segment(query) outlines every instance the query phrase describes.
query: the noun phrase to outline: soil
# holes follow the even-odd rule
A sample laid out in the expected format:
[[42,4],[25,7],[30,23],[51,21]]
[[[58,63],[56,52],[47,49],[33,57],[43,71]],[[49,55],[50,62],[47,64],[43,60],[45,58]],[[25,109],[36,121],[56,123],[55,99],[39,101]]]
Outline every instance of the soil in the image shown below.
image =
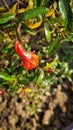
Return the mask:
[[[35,103],[30,101],[27,102],[25,98],[22,99],[20,95],[16,94],[18,95],[12,96],[14,97],[9,96],[9,94],[5,92],[4,93],[3,95],[0,95],[0,130],[61,130],[72,123],[73,121],[73,84],[67,81],[62,84],[59,84],[56,86],[52,86],[52,88],[44,93],[44,95],[40,98],[41,110],[40,112],[36,112],[32,115],[30,115],[29,103],[30,105]],[[53,87],[55,87],[55,94],[53,95],[52,93]],[[26,111],[25,106],[27,106],[27,110]]]

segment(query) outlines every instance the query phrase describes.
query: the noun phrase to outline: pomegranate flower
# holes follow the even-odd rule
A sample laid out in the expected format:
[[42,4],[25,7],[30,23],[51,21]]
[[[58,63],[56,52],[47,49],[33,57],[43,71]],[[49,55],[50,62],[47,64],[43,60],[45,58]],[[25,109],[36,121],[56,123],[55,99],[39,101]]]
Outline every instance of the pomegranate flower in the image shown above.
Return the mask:
[[15,44],[15,49],[17,53],[20,57],[22,59],[22,63],[23,67],[25,67],[26,70],[31,70],[37,67],[38,65],[38,56],[33,52],[27,52],[23,47],[22,43],[21,43],[17,40]]

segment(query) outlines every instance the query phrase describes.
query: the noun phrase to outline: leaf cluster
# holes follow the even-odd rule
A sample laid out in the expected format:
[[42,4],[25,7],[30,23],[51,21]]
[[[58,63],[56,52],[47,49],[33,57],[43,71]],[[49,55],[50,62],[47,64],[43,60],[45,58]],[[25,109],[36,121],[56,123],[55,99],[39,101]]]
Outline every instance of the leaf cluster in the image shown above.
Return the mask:
[[[64,49],[64,53],[66,54],[66,57],[62,57],[64,61],[66,59],[66,63],[65,61],[60,62],[59,56],[55,56],[59,47],[60,47],[63,42],[72,42],[73,40],[73,1],[71,0],[57,0],[59,1],[53,0],[55,1],[47,0],[24,0],[24,3],[19,0],[10,6],[6,4],[5,5],[4,7],[0,7],[0,43],[2,47],[2,42],[3,44],[7,43],[6,47],[3,47],[3,48],[0,52],[1,56],[0,57],[3,61],[4,56],[7,55],[6,59],[5,66],[0,67],[0,78],[1,86],[5,86],[6,84],[10,86],[10,92],[14,94],[16,92],[20,89],[25,87],[26,84],[29,84],[29,82],[32,82],[38,86],[42,92],[43,94],[43,89],[41,89],[44,88],[44,92],[50,85],[52,85],[55,83],[62,82],[64,78],[66,78],[71,81],[70,77],[72,72],[72,70],[70,71],[69,69],[67,56],[69,55],[65,53],[70,52],[65,50]],[[26,33],[34,37],[35,36],[41,32],[44,32],[47,45],[40,50],[39,50],[38,54],[40,61],[39,60],[39,65],[36,69],[31,72],[28,72],[21,67],[19,66],[20,61],[19,57],[15,54],[14,47],[14,43],[17,36],[18,36],[21,41],[25,44],[25,49],[30,50],[30,47],[25,42],[23,36],[22,38],[22,34],[26,35]],[[43,61],[43,52],[45,56],[46,57],[44,58],[53,56],[54,57],[52,62],[47,62],[44,66],[46,67],[41,67],[41,65]],[[54,69],[54,72],[50,73],[48,69]],[[53,60],[56,59],[55,61]]]

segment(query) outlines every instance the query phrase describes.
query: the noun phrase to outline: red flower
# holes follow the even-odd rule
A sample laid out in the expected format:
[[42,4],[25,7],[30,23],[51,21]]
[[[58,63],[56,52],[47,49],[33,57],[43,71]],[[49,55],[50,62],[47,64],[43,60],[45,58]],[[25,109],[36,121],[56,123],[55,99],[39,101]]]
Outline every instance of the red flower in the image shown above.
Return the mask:
[[21,58],[22,60],[22,64],[25,68],[27,70],[31,70],[37,67],[38,63],[38,56],[33,52],[28,52],[24,50],[26,49],[24,49],[22,44],[17,40],[15,44],[15,49],[17,53]]
[[52,73],[54,72],[54,69],[53,68],[49,68],[47,71],[47,72]]

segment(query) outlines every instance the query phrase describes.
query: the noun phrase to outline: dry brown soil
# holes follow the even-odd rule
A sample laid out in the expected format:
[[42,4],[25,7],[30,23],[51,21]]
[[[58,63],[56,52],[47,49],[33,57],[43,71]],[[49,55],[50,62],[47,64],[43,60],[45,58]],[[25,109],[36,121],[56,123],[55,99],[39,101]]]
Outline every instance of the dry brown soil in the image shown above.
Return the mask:
[[66,82],[62,84],[58,84],[57,86],[52,86],[55,87],[55,91],[57,88],[57,90],[53,96],[52,93],[52,89],[49,89],[51,90],[45,92],[45,93],[40,100],[39,103],[41,103],[41,111],[39,112],[37,112],[31,116],[29,111],[30,111],[28,107],[28,112],[25,108],[31,104],[34,104],[34,100],[33,102],[28,101],[27,103],[25,98],[22,99],[19,94],[12,97],[7,93],[6,92],[2,95],[0,95],[0,130],[61,130],[72,123],[73,121],[73,84],[66,81]]

